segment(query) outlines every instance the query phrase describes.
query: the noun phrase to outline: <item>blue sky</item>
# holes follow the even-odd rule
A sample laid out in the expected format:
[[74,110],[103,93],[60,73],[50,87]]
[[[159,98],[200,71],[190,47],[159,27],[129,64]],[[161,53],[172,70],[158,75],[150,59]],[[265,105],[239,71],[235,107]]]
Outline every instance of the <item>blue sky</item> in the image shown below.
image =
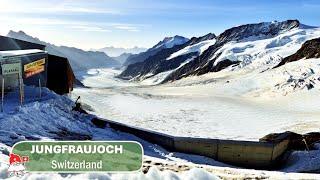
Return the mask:
[[34,0],[0,0],[0,34],[5,35],[10,29],[15,30],[22,30],[31,35],[46,41],[60,45],[64,45],[77,47],[85,49],[106,47],[104,46],[129,47],[137,46],[148,47],[152,46],[160,40],[167,36],[180,35],[188,37],[205,35],[210,32],[218,34],[224,30],[236,25],[266,21],[293,19],[297,19],[301,22],[308,25],[320,26],[320,2],[317,0],[257,0],[52,0],[48,1]]

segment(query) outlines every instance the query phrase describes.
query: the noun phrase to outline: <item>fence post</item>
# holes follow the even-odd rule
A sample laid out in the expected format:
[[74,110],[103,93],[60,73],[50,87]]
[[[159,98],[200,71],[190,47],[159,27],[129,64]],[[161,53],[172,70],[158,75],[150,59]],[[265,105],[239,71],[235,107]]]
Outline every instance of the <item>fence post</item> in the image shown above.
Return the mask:
[[21,83],[20,74],[18,74],[19,90],[20,100],[20,106],[22,106],[22,96]]
[[20,104],[22,107],[24,100],[24,93],[23,80],[20,72],[18,75],[19,80],[19,84],[20,98]]
[[42,96],[41,85],[41,79],[39,77],[39,96],[40,100]]
[[22,95],[22,104],[24,102],[25,98],[24,84],[24,82],[22,76],[23,75],[20,75],[21,79]]
[[2,88],[1,95],[2,93],[1,102],[1,111],[4,112],[4,78],[2,74]]

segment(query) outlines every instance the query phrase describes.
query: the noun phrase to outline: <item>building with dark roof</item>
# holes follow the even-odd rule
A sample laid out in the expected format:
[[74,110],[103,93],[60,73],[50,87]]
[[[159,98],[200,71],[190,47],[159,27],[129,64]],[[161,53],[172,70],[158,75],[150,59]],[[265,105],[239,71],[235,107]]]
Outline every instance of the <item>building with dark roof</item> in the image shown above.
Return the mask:
[[[39,86],[46,87],[58,94],[64,94],[68,93],[73,90],[73,85],[75,81],[75,77],[71,67],[67,58],[53,55],[49,54],[45,51],[45,45],[24,41],[4,36],[0,36],[0,50],[1,76],[6,78],[5,86],[7,90],[17,85],[19,77],[23,78],[24,84],[30,86]],[[19,73],[21,75],[18,77]],[[3,66],[1,65],[6,64]]]

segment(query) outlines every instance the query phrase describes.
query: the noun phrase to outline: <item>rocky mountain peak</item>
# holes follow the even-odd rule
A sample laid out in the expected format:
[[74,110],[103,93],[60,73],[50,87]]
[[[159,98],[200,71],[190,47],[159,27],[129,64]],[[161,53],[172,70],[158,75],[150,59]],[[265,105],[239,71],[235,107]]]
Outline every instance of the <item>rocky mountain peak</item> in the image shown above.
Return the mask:
[[176,35],[172,37],[166,37],[161,41],[151,48],[154,48],[152,49],[159,48],[170,48],[176,45],[180,45],[185,43],[190,40],[189,39],[185,37],[177,35]]
[[235,27],[229,29],[220,34],[217,38],[217,43],[222,44],[231,41],[238,41],[247,38],[257,36],[274,36],[282,32],[288,31],[294,28],[296,28],[300,26],[300,22],[297,20],[288,20],[280,22],[276,21],[270,22],[265,22],[253,24],[248,24]]
[[216,35],[213,33],[209,33],[205,35],[200,37],[195,37],[191,38],[190,42],[188,43],[191,45],[196,44],[202,41],[209,40],[216,38]]
[[9,37],[18,39],[31,42],[45,45],[45,43],[37,38],[35,37],[33,37],[27,34],[23,31],[20,31],[22,30],[15,32],[17,31],[10,30],[8,34],[6,35]]

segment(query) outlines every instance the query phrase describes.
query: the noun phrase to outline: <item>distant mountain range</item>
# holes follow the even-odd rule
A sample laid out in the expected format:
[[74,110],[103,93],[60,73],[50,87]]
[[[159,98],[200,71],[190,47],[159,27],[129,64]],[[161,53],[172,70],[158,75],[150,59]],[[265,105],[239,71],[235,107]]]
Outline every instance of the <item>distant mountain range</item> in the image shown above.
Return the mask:
[[[297,20],[289,20],[281,22],[265,22],[252,24],[248,24],[230,28],[226,30],[217,36],[211,33],[201,37],[194,37],[189,40],[185,39],[176,44],[158,49],[158,44],[143,53],[129,57],[126,63],[127,67],[118,77],[123,79],[130,80],[148,82],[148,84],[156,84],[179,80],[185,77],[198,76],[212,72],[218,72],[227,69],[226,71],[233,71],[234,69],[249,68],[264,71],[278,65],[285,57],[285,62],[281,62],[284,64],[292,60],[286,58],[294,53],[301,47],[303,43],[310,39],[320,37],[320,33],[319,28],[303,25]],[[293,57],[299,57],[297,54]],[[307,52],[305,49],[301,51]],[[316,41],[311,44],[316,44]]]
[[129,57],[133,55],[134,54],[128,53],[122,53],[122,54],[116,57],[113,57],[113,59],[117,61],[122,65],[124,64]]
[[147,50],[147,48],[140,47],[126,48],[117,47],[109,46],[110,47],[106,47],[99,49],[92,49],[92,51],[98,51],[106,53],[108,56],[113,57],[117,57],[123,54],[138,54]]
[[67,57],[72,67],[75,72],[87,71],[88,69],[97,68],[120,67],[121,64],[117,61],[102,52],[85,51],[74,47],[58,46],[42,41],[37,38],[31,36],[22,31],[17,32],[13,31],[10,31],[7,36],[10,37],[18,39],[27,41],[41,44],[46,45],[46,51],[47,51],[51,54],[59,56]]

